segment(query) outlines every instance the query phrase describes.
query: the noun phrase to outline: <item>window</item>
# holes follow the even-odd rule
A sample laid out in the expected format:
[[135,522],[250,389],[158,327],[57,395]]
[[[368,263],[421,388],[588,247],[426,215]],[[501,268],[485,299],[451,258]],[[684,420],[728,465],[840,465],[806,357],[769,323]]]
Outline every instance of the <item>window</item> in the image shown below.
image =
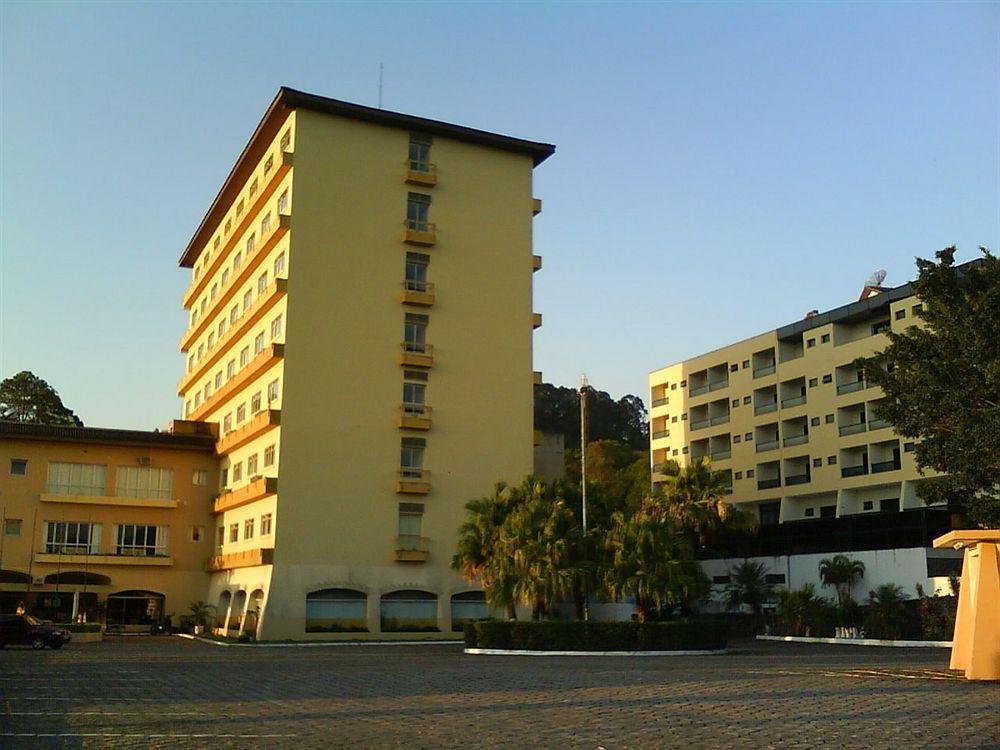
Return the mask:
[[813,467],[818,468],[822,466],[822,459],[820,458],[814,458],[812,464],[813,462]]
[[270,336],[272,340],[279,338],[281,336],[282,328],[282,317],[280,314],[272,320],[270,328]]
[[832,374],[827,374],[822,376],[822,381],[824,384],[828,384],[832,382]]
[[125,524],[118,526],[115,555],[142,556],[164,556],[168,555],[167,546],[168,527],[164,526]]
[[922,304],[917,304],[911,307],[911,313],[916,316],[921,314],[923,312],[923,308]]
[[276,379],[267,385],[267,395],[268,403],[270,404],[278,400],[279,394],[279,379]]
[[431,196],[417,193],[408,193],[406,224],[408,228],[417,231],[429,231],[429,225],[428,221]]
[[742,471],[738,471],[734,473],[734,479],[738,480],[742,480],[743,475]]
[[205,527],[203,526],[191,526],[189,529],[189,541],[196,542],[200,542],[204,539]]
[[739,443],[743,440],[741,436],[737,434],[732,437],[732,442],[735,443]]
[[255,518],[247,518],[244,523],[244,539],[252,539],[254,535]]
[[678,454],[678,450],[673,448],[672,453],[673,456],[677,456]]
[[671,384],[670,389],[672,390],[676,390],[677,388],[677,384],[675,383],[676,384]]
[[237,407],[236,414],[236,420],[237,424],[242,423],[246,418],[246,404],[242,404]]
[[260,231],[262,236],[266,235],[270,231],[271,223],[271,215],[269,211],[262,219],[260,227]]
[[818,417],[812,417],[810,421],[811,426],[819,426],[820,424],[820,418]]
[[207,298],[203,298],[200,302],[199,309],[199,315],[204,315],[206,310],[207,302]]
[[225,527],[220,525],[217,529],[216,538],[216,542],[217,546],[221,547],[224,543],[225,539]]
[[423,382],[408,382],[405,372],[404,374],[403,393],[402,404],[421,405],[426,404],[426,384]]
[[231,219],[227,219],[224,226],[224,234],[227,235],[230,233],[232,224]]
[[821,343],[829,343],[830,339],[830,334],[822,334],[821,339]]
[[751,432],[746,432],[744,436],[744,441],[747,442],[751,442],[753,439],[753,433]]
[[227,434],[232,431],[232,414],[226,414],[223,419],[223,435]]
[[227,487],[228,483],[228,467],[223,467],[221,471],[220,480],[220,486],[224,491]]
[[101,523],[61,522],[47,521],[46,526],[46,541],[45,552],[51,554],[99,554],[101,550]]
[[253,253],[255,249],[256,243],[256,238],[254,233],[251,233],[246,242],[245,248],[248,259]]
[[816,339],[814,338],[809,338],[806,343],[807,347],[807,348],[811,348],[815,347],[816,343]]
[[10,476],[20,476],[22,477],[27,475],[28,461],[24,459],[10,459]]
[[279,197],[277,204],[277,210],[279,214],[288,214],[288,192],[286,188]]
[[258,278],[257,289],[258,295],[264,294],[267,288],[268,284],[268,275],[266,271]]
[[216,373],[214,381],[214,386],[216,390],[222,387],[223,379],[223,374],[221,370]]
[[3,532],[5,536],[21,536],[23,523],[22,519],[10,518],[6,518],[4,521],[4,530]]
[[743,399],[743,403],[744,405],[748,405],[752,403],[752,396],[745,396]]
[[192,404],[190,400],[188,400],[185,405],[185,416],[186,418],[190,416],[192,409]]
[[414,542],[420,538],[422,533],[422,528],[423,504],[419,503],[400,503],[398,513],[398,536],[408,541]]
[[818,386],[818,379],[816,378],[811,378],[808,383],[809,387],[814,387]]
[[242,462],[238,462],[232,465],[232,477],[234,483],[241,481],[242,477]]
[[226,330],[226,319],[224,318],[219,321],[217,328],[217,336],[220,340],[222,338]]
[[258,182],[256,178],[251,182],[249,187],[248,196],[250,199],[254,198],[257,192],[258,186]]
[[116,477],[116,495],[122,497],[169,499],[173,496],[173,469],[144,466],[118,466]]
[[267,536],[271,534],[272,520],[272,513],[268,513],[261,516],[260,525],[260,532],[261,536]]
[[208,470],[194,470],[192,474],[192,484],[198,486],[207,486],[208,482],[209,474]]
[[837,457],[836,455],[832,455],[827,457],[827,465],[836,465],[837,463]]
[[197,359],[199,362],[203,359],[204,353],[204,344],[199,344],[196,351],[197,353]]
[[264,451],[264,455],[263,462],[264,467],[269,467],[275,464],[275,445],[272,444],[266,447]]
[[903,445],[904,452],[913,452],[915,449],[915,442],[905,442]]
[[234,325],[237,321],[239,316],[239,305],[234,305],[230,312],[229,319],[230,325]]
[[401,475],[405,477],[421,477],[423,473],[422,469],[424,452],[426,440],[422,438],[401,438],[401,456],[400,461],[401,471]]
[[277,277],[285,270],[285,253],[281,252],[275,259],[273,268],[274,276]]
[[829,505],[820,507],[820,518],[836,518],[836,505]]
[[261,394],[262,393],[258,392],[251,397],[251,415],[257,415],[261,410]]
[[906,316],[906,310],[904,309],[900,309],[896,311],[895,312],[895,319],[898,320],[904,319]]
[[219,248],[221,243],[221,238],[218,236],[216,236],[213,243],[213,250],[217,252]]
[[194,400],[194,406],[196,409],[200,406],[201,402],[201,393],[200,391],[195,393]]
[[888,320],[883,320],[876,323],[871,326],[871,331],[872,335],[876,335],[888,331],[891,327],[891,322]]
[[752,469],[746,471],[746,476],[748,479],[756,477],[755,476],[755,471],[756,470]]
[[835,417],[833,414],[829,414],[824,417],[825,423],[830,424],[834,422],[835,421]]
[[246,367],[249,362],[250,355],[249,352],[249,347],[245,347],[241,350],[240,357],[240,368]]
[[247,290],[243,296],[242,305],[242,310],[244,313],[248,310],[251,305],[252,301],[252,290]]
[[[770,502],[768,503],[763,503],[758,507],[760,525],[773,525],[779,523],[780,517],[780,502]],[[747,472],[749,477],[750,472]]]
[[739,407],[740,403],[740,399],[737,398],[732,400],[731,407],[735,408]]
[[735,364],[730,365],[730,372],[737,372],[739,368],[739,364],[733,363]]
[[689,452],[689,448],[688,446],[684,446],[682,449],[682,454],[687,455]]
[[863,504],[863,510],[866,511],[872,511],[874,508],[874,501],[864,501]]
[[210,301],[214,301],[217,295],[218,289],[217,284],[213,284],[210,290]]
[[187,369],[189,373],[194,367],[195,363],[195,358],[193,354],[188,358],[188,364]]
[[411,352],[424,352],[426,349],[426,329],[429,322],[429,316],[420,314],[406,313],[404,321],[404,334],[405,350]]
[[410,137],[408,153],[409,159],[409,167],[412,171],[427,172],[431,169],[429,161],[429,153],[432,141],[429,136],[414,134]]
[[687,386],[687,380],[685,379],[680,382],[680,387],[683,388]]
[[229,269],[227,268],[223,270],[221,277],[221,284],[223,287],[227,285],[229,279],[230,273]]
[[231,523],[229,529],[229,542],[234,543],[238,541],[239,535],[239,527],[238,523]]
[[54,494],[104,496],[106,487],[106,465],[54,462],[48,462],[46,492]]
[[290,130],[286,130],[282,136],[279,146],[280,150],[284,151],[288,149],[290,145]]
[[807,517],[814,517],[815,513],[815,508],[811,507],[804,509],[804,516]]
[[203,391],[204,391],[204,398],[206,402],[207,402],[211,395],[211,380],[205,384]]
[[242,215],[244,208],[244,201],[242,198],[238,203],[236,209],[236,214],[237,218]]
[[427,290],[427,271],[430,260],[430,256],[423,253],[411,252],[407,252],[404,271],[405,275],[405,288],[412,291],[422,292]]
[[746,369],[750,367],[750,360],[744,360],[741,365],[743,369]]
[[235,375],[236,371],[236,360],[231,360],[227,365],[226,373],[226,377],[227,381],[232,379]]
[[255,476],[257,476],[258,460],[258,456],[256,453],[248,457],[247,462],[247,472],[248,480]]
[[678,418],[676,415],[671,417],[673,418],[671,419],[672,423],[674,423],[678,422]]
[[234,271],[238,270],[242,264],[242,255],[239,251],[234,255],[233,266]]
[[263,173],[265,176],[270,172],[273,167],[273,154],[269,155],[264,165]]

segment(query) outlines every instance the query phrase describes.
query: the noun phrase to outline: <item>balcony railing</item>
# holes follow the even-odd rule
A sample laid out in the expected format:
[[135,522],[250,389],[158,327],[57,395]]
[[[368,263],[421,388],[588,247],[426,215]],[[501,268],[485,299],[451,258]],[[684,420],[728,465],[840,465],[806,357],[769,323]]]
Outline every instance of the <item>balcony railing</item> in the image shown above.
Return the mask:
[[417,160],[407,160],[404,164],[406,172],[405,179],[406,183],[433,186],[437,184],[437,168],[435,164],[429,162]]
[[670,398],[666,397],[661,398],[652,400],[651,405],[654,408],[668,403],[669,399]]
[[866,389],[868,385],[863,379],[851,382],[837,385],[836,390],[838,395],[854,392]]
[[866,465],[857,465],[859,466],[841,467],[841,474],[842,478],[866,475],[868,473],[868,469]]
[[769,489],[776,488],[781,486],[781,478],[775,478],[771,479],[758,480],[757,484],[758,490],[764,490]]
[[880,419],[873,419],[868,422],[868,430],[871,431],[888,428],[890,425],[887,421]]
[[662,430],[658,431],[652,432],[651,439],[657,439],[664,438],[669,436],[669,430]]
[[788,408],[800,405],[805,404],[807,400],[806,396],[802,396],[794,397],[781,400],[781,404],[782,408]]
[[411,244],[430,246],[436,244],[436,224],[426,221],[407,219],[404,223],[404,241]]
[[423,367],[428,367],[432,366],[434,360],[433,351],[433,346],[424,342],[414,342],[410,341],[401,343],[401,352],[399,356],[399,363],[403,365],[407,365]]
[[422,562],[427,560],[429,556],[429,538],[413,535],[400,535],[396,539],[395,559],[400,562]]
[[809,441],[809,434],[803,434],[801,435],[796,435],[783,438],[783,446],[791,446],[804,444]]
[[711,426],[711,419],[703,419],[705,420],[692,421],[690,429],[693,431],[705,428]]
[[396,484],[396,492],[403,494],[427,494],[430,490],[430,474],[429,470],[419,467],[400,467],[398,470],[398,478]]
[[731,450],[727,450],[717,451],[709,454],[710,458],[715,461],[728,459],[731,458]]
[[729,384],[728,378],[724,380],[716,381],[709,383],[709,390],[714,391],[719,390],[724,388],[728,388]]
[[711,387],[707,384],[695,387],[694,386],[690,387],[689,392],[689,396],[695,396],[704,394],[709,392],[710,388]]
[[425,306],[433,305],[435,298],[435,293],[434,284],[426,281],[406,280],[400,283],[402,288],[400,302]]
[[778,440],[772,440],[774,441],[758,442],[756,444],[756,453],[764,452],[776,449],[780,446]]
[[862,421],[863,422],[840,426],[839,429],[839,435],[844,436],[862,433],[867,429],[867,423]]
[[894,460],[879,462],[873,462],[871,465],[871,473],[880,473],[897,470],[901,469],[901,462]]
[[768,403],[762,404],[755,406],[754,410],[754,414],[758,415],[776,411],[778,407],[777,401]]
[[431,428],[431,407],[425,404],[407,403],[403,403],[400,407],[400,414],[398,420],[398,427],[406,429],[413,429],[426,430]]
[[785,477],[785,485],[793,485],[804,484],[810,482],[810,476],[807,472],[806,474],[792,475]]
[[775,373],[776,367],[774,363],[770,364],[760,368],[755,368],[753,371],[753,377],[756,378],[763,377]]
[[710,418],[710,425],[713,426],[720,424],[728,423],[730,420],[730,416],[727,412],[727,414],[716,416]]

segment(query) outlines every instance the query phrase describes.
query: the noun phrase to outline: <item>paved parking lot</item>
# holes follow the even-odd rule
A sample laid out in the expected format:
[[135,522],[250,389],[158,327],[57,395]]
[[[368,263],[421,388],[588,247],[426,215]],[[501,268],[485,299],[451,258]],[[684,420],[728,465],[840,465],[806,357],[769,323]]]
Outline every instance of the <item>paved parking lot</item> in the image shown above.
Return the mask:
[[224,648],[173,637],[119,637],[95,645],[72,644],[59,652],[6,649],[0,653],[0,748],[354,748],[521,747],[598,748],[985,748],[1000,748],[1000,685],[968,683],[948,670],[946,650],[895,649],[739,643],[729,656],[631,658],[466,656],[458,646],[378,646],[319,648]]

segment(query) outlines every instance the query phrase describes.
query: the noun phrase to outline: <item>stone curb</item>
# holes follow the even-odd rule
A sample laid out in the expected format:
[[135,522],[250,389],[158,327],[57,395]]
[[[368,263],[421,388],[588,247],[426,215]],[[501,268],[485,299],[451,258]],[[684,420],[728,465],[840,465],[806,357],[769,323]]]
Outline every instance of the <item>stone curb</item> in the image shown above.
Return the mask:
[[713,650],[669,650],[647,651],[548,651],[505,649],[471,648],[465,648],[463,653],[475,655],[528,656],[604,656],[621,657],[688,656],[721,655],[729,653],[729,649]]
[[914,648],[952,648],[952,641],[902,640],[885,640],[861,638],[857,639],[790,636],[758,635],[756,639],[762,641],[788,642],[818,644],[864,646]]
[[327,641],[284,643],[236,643],[224,642],[189,634],[178,633],[174,636],[222,647],[278,648],[302,648],[335,647],[391,646],[440,645],[455,645],[460,644],[462,640],[437,640],[385,641]]

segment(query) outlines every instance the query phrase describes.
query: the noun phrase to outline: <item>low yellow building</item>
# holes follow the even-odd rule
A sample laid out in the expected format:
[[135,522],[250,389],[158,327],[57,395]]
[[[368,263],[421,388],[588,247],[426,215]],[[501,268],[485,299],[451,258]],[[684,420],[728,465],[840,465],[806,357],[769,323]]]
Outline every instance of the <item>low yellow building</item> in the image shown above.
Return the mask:
[[21,607],[43,618],[66,622],[84,616],[89,622],[106,621],[108,629],[146,629],[166,614],[184,615],[192,601],[204,598],[206,586],[205,560],[212,552],[210,505],[218,483],[218,463],[214,455],[215,437],[208,425],[176,422],[169,433],[38,425],[0,422],[0,613],[11,613]]
[[187,367],[178,389],[185,418],[218,424],[219,494],[213,505],[209,600],[218,610],[220,631],[248,631],[247,612],[260,612],[254,630],[259,638],[328,638],[357,633],[451,632],[458,620],[485,611],[482,596],[449,567],[467,500],[488,493],[496,480],[518,481],[532,471],[532,332],[542,321],[532,308],[532,274],[542,263],[532,252],[532,218],[542,207],[532,194],[532,170],[553,152],[554,147],[441,122],[374,109],[282,88],[274,99],[180,259],[192,277],[183,301],[190,323],[179,344]]

